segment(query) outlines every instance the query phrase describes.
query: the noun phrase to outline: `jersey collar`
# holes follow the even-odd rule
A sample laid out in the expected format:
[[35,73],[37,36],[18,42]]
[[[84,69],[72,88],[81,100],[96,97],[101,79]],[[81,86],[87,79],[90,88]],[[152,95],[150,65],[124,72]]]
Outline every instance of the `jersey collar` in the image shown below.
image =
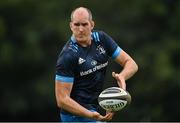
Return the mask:
[[[71,39],[73,43],[77,43],[77,41],[74,35],[72,33]],[[91,40],[93,40],[93,33],[91,31]]]

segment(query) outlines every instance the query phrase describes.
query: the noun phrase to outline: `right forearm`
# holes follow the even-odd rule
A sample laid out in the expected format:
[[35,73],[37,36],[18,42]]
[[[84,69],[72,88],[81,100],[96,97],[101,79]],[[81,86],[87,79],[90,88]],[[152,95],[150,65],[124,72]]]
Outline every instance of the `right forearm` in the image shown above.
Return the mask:
[[69,97],[67,96],[65,97],[59,101],[57,102],[60,104],[58,104],[60,108],[61,108],[73,114],[75,114],[79,116],[87,117],[88,118],[92,118],[92,112],[88,110],[82,106],[72,99]]

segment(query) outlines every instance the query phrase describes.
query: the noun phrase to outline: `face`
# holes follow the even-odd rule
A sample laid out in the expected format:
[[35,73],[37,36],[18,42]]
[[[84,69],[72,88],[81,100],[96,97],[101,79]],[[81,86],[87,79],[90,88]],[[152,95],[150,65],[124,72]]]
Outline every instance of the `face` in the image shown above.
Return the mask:
[[75,11],[73,15],[73,19],[70,23],[70,27],[78,43],[79,42],[81,44],[88,44],[89,41],[91,41],[91,30],[92,30],[94,26],[94,22],[91,20],[89,20],[89,15],[87,11],[77,11],[77,12]]

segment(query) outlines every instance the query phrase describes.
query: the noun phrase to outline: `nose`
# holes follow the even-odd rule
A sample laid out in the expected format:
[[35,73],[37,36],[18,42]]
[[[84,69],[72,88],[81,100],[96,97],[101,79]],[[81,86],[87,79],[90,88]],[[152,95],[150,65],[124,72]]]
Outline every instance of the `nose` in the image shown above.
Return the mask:
[[83,32],[82,31],[84,30],[84,28],[81,24],[79,27],[79,31]]

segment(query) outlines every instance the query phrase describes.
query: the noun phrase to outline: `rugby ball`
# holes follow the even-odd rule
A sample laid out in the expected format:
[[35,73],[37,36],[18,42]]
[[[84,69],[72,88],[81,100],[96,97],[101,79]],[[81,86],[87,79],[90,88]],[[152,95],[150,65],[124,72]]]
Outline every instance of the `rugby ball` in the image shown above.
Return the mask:
[[100,106],[104,109],[108,111],[113,111],[111,112],[119,111],[125,107],[130,104],[131,100],[131,95],[125,90],[121,88],[117,87],[111,87],[109,88],[108,88],[102,91],[99,96],[98,98],[98,102]]

